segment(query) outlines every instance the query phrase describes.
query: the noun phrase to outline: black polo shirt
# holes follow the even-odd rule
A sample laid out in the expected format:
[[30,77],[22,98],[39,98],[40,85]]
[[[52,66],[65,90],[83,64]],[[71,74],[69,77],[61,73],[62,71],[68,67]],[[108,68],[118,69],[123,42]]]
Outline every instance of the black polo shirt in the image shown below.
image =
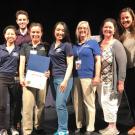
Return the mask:
[[4,45],[0,45],[0,74],[6,75],[10,76],[8,75],[13,75],[13,77],[16,73],[18,69],[19,59],[20,48],[19,46],[15,46],[15,47],[11,53],[8,52],[6,48],[6,44],[2,44]]
[[47,49],[45,44],[43,43],[41,43],[35,47],[31,44],[33,43],[26,43],[25,45],[24,43],[21,49],[20,54],[21,56],[25,56],[26,58],[26,64],[25,62],[27,68],[27,64],[30,54],[33,54],[34,50],[35,51],[37,55],[46,56],[47,56],[48,52],[48,49]]

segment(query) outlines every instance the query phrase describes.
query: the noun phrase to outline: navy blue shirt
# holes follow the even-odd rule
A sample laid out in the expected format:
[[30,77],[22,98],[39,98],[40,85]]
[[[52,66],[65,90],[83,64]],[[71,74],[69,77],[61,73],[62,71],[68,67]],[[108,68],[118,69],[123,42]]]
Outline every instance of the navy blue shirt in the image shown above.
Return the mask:
[[73,56],[73,52],[71,43],[65,42],[67,43],[61,43],[56,49],[55,47],[55,43],[52,44],[50,49],[49,54],[51,62],[51,66],[52,76],[57,77],[64,77],[66,72],[67,66],[67,62],[66,57],[69,56]]
[[18,68],[19,60],[20,47],[19,46],[15,46],[15,47],[11,53],[8,52],[6,48],[6,44],[2,44],[4,45],[0,45],[0,74],[7,75],[13,75],[13,77],[16,73]]

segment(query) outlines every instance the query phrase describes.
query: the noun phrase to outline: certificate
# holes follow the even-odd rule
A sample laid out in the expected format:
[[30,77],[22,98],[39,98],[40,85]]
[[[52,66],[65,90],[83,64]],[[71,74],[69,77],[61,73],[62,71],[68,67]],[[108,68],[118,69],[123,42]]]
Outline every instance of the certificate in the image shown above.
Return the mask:
[[47,76],[46,78],[44,73],[43,73],[30,70],[27,70],[26,78],[27,84],[27,86],[35,88],[42,90],[44,90],[46,86],[47,78]]
[[35,88],[42,90],[44,90],[46,86],[47,78],[46,76],[45,78],[45,71],[47,71],[49,69],[50,59],[49,57],[37,55],[35,54],[30,54],[30,55],[27,66],[26,76],[27,86]]

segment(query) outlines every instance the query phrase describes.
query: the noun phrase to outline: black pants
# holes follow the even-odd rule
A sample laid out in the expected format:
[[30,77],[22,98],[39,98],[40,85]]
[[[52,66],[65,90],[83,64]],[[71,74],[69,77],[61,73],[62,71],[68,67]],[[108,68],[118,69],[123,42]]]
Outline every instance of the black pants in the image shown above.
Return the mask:
[[132,69],[128,69],[126,75],[127,73],[125,83],[125,89],[127,96],[130,108],[132,117],[133,117],[134,123],[135,125],[135,68],[130,68]]
[[17,84],[14,79],[14,77],[8,76],[0,75],[0,130],[3,129],[9,129],[10,127],[14,127],[16,128],[17,123],[21,121],[21,116],[22,100],[22,91],[20,86],[18,82]]
[[3,129],[8,129],[10,126],[10,108],[9,97],[10,99],[9,92],[12,91],[14,88],[14,83],[15,85],[14,77],[8,76],[0,75],[0,130]]
[[10,95],[10,116],[11,120],[10,118],[10,123],[11,127],[17,128],[17,123],[20,123],[22,118],[21,112],[22,106],[22,88],[18,80],[15,80],[15,84],[13,89],[11,90],[13,91],[9,91]]

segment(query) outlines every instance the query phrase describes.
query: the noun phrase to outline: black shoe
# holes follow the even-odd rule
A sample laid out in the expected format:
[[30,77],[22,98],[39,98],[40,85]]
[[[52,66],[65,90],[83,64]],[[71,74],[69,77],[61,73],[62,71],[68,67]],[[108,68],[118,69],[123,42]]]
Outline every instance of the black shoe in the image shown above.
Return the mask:
[[44,129],[36,129],[33,131],[37,134],[44,134]]
[[92,132],[90,131],[86,131],[84,135],[92,135]]
[[77,128],[75,131],[75,133],[76,135],[81,133],[81,128]]

